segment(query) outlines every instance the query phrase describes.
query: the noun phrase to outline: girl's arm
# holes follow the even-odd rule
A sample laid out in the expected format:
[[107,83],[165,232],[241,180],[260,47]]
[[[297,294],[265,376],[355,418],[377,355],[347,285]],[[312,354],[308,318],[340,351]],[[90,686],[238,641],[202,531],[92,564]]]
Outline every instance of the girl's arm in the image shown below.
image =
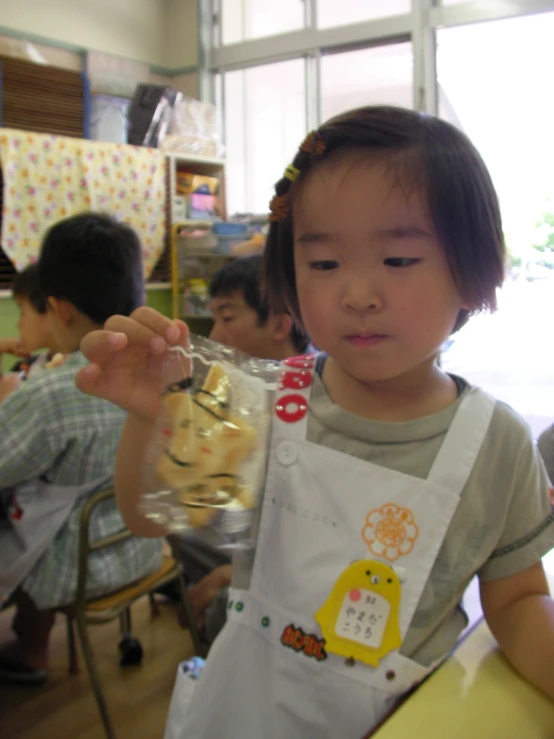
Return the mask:
[[115,474],[115,490],[118,506],[125,523],[130,530],[138,536],[152,537],[167,536],[167,531],[146,517],[139,509],[139,501],[143,492],[142,485],[143,472],[141,460],[145,459],[148,445],[155,427],[154,423],[129,414],[126,421],[117,451]]
[[550,598],[548,585],[541,561],[514,575],[498,579],[480,582],[481,601],[486,621],[507,658],[520,674],[554,700],[554,601]]
[[91,332],[81,341],[81,350],[91,363],[77,374],[76,384],[82,391],[114,403],[127,411],[128,415],[117,452],[115,476],[116,498],[126,524],[136,535],[153,536],[166,535],[165,531],[145,517],[138,508],[142,490],[142,468],[159,409],[162,389],[172,379],[165,376],[165,357],[168,346],[188,346],[188,329],[182,321],[172,321],[150,308],[141,307],[129,317],[115,316],[107,321],[103,330]]

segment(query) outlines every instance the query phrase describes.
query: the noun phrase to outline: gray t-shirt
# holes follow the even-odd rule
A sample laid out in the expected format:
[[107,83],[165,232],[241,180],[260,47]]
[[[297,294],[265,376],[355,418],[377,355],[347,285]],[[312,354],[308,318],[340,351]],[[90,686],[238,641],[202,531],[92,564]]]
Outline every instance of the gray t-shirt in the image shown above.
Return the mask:
[[548,475],[552,484],[554,484],[554,425],[552,425],[540,434],[537,444],[543,460]]
[[[452,649],[460,633],[467,624],[467,617],[461,605],[463,593],[476,572],[482,580],[496,579],[514,574],[538,562],[554,545],[554,510],[548,499],[548,479],[528,426],[513,409],[497,400],[488,431],[440,550],[400,651],[422,664],[429,664]],[[316,374],[311,395],[307,436],[310,441],[396,471],[423,479],[427,477],[461,401],[469,386],[465,380],[455,377],[460,392],[457,400],[449,407],[433,415],[401,423],[376,422],[351,414],[332,402],[320,378]],[[240,556],[234,560],[233,583],[236,587],[247,587],[253,557]]]

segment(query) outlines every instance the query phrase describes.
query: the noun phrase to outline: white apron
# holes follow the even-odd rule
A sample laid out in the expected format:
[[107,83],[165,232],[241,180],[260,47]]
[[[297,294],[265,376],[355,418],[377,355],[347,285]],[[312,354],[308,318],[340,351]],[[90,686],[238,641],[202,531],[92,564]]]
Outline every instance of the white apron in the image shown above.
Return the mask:
[[34,480],[18,485],[15,489],[6,512],[6,517],[0,520],[0,605],[20,585],[43,554],[69,517],[77,502],[80,498],[106,485],[113,476],[109,475],[79,486],[63,486],[47,483],[41,480]]
[[[306,441],[307,407],[314,360],[291,360],[277,397],[268,469],[252,575],[249,590],[230,589],[227,624],[213,646],[199,682],[188,681],[189,691],[181,739],[361,739],[387,712],[398,698],[433,670],[400,655],[398,648],[406,633],[486,433],[494,407],[494,399],[479,390],[471,390],[464,397],[427,479],[421,480]],[[362,571],[350,582],[348,573],[361,566]],[[358,656],[371,653],[371,665]],[[346,572],[342,590],[335,583]],[[334,592],[335,610],[329,605]],[[336,620],[326,623],[332,611]]]

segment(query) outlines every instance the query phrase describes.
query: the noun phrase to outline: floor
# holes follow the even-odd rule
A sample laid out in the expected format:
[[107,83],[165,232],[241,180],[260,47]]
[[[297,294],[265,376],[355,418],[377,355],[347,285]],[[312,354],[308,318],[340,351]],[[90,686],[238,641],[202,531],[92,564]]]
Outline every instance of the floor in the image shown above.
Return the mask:
[[[193,651],[188,631],[182,630],[177,621],[174,608],[170,604],[161,603],[159,616],[152,618],[148,601],[142,598],[132,608],[133,635],[139,639],[144,649],[142,666],[120,668],[117,645],[119,641],[119,622],[91,628],[92,642],[106,697],[118,739],[136,739],[142,737],[161,739],[178,663],[192,655]],[[20,687],[0,685],[0,735],[1,739],[100,739],[105,737],[86,671],[82,663],[80,675],[72,676],[67,672],[68,663],[65,620],[58,615],[51,642],[51,659],[48,682],[42,687]],[[0,613],[0,620],[10,620],[9,612]]]

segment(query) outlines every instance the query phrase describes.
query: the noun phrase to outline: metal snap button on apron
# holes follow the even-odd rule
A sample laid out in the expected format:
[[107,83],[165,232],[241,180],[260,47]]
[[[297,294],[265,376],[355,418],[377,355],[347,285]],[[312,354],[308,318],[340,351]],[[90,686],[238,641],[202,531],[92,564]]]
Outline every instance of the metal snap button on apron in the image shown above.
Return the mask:
[[298,450],[296,444],[291,441],[281,441],[276,448],[276,458],[279,463],[284,466],[289,466],[295,463],[298,457]]

